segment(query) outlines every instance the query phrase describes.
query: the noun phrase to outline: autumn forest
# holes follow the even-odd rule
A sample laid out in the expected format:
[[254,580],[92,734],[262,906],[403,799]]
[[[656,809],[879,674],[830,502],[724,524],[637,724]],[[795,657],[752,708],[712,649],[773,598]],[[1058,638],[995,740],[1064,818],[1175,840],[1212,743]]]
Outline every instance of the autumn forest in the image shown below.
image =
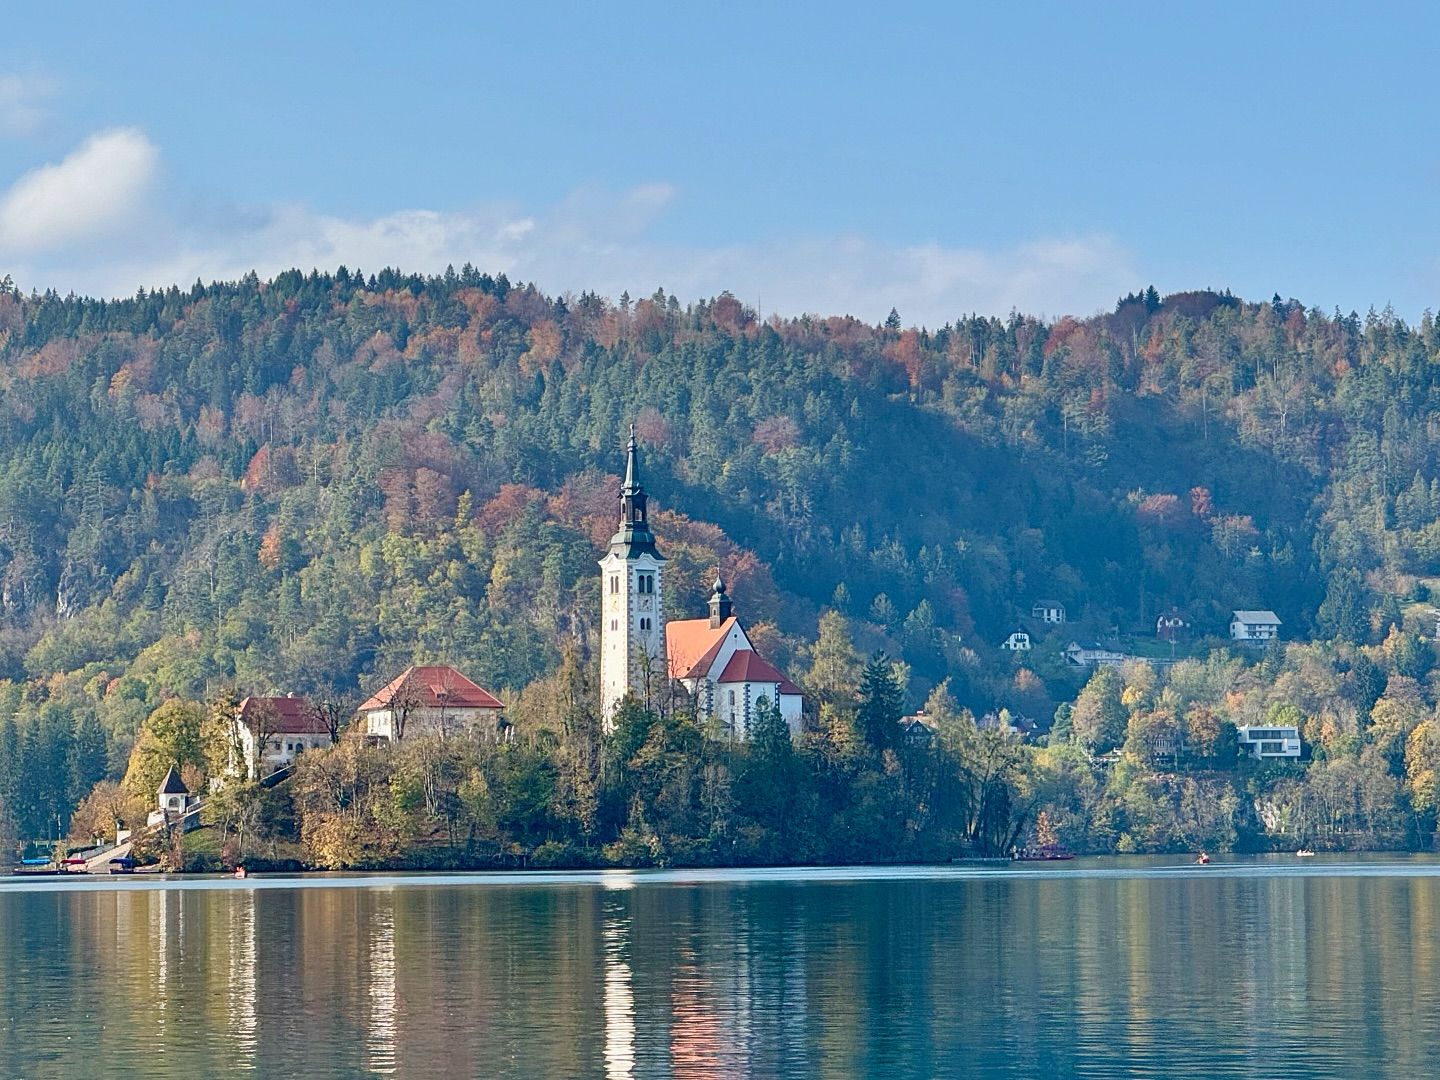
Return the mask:
[[[937,859],[1047,841],[1088,852],[1431,847],[1440,803],[1440,728],[1432,590],[1440,588],[1440,325],[1206,292],[1136,292],[1093,318],[958,317],[940,328],[832,316],[760,317],[735,297],[553,295],[466,267],[433,277],[341,270],[168,289],[113,302],[0,287],[0,836],[6,845],[69,835],[79,845],[115,818],[144,818],[157,770],[180,763],[198,785],[220,770],[223,718],[240,696],[296,692],[343,714],[410,663],[450,663],[505,699],[513,737],[376,748],[342,732],[280,788],[233,784],[214,804],[214,859],[292,859],[304,865],[629,865]],[[717,739],[676,699],[626,705],[613,736],[601,734],[595,687],[600,554],[614,526],[624,435],[632,421],[644,450],[653,525],[666,550],[669,617],[700,616],[717,569],[760,648],[807,692],[804,733],[766,724],[744,745]],[[1305,746],[1298,761],[1258,762],[1240,752],[1237,727],[1293,724]],[[1283,622],[1280,642],[1260,649],[1227,640],[1233,609],[1272,609]],[[1097,640],[1131,658],[1113,668],[1076,666],[1063,650]],[[901,739],[899,719],[923,709],[936,738],[923,747]],[[1155,620],[1170,611],[1184,618],[1178,641],[1158,640]],[[1034,619],[1038,603],[1064,605],[1063,625]],[[1031,650],[1000,648],[1017,628],[1032,635]]]

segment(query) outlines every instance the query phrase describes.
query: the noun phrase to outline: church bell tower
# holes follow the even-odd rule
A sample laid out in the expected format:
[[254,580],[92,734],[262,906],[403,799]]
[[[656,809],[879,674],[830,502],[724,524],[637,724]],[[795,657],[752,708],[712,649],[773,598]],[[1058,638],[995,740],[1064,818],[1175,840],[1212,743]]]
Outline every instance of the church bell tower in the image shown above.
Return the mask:
[[602,597],[601,652],[602,723],[609,732],[616,709],[628,692],[644,703],[658,695],[668,679],[663,610],[662,571],[665,560],[658,551],[647,520],[647,496],[640,482],[639,457],[634,428],[631,424],[624,481],[619,494],[620,512],[619,528],[610,541],[608,553],[600,560]]

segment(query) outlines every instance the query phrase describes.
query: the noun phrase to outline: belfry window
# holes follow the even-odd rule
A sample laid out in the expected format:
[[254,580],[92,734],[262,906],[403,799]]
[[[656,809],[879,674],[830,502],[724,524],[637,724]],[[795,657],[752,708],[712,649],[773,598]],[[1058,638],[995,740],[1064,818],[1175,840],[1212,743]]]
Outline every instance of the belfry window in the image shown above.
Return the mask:
[[654,593],[655,578],[653,574],[646,573],[637,574],[637,593],[643,595],[650,595]]
[[617,573],[610,576],[610,591],[612,595],[619,594],[620,577]]

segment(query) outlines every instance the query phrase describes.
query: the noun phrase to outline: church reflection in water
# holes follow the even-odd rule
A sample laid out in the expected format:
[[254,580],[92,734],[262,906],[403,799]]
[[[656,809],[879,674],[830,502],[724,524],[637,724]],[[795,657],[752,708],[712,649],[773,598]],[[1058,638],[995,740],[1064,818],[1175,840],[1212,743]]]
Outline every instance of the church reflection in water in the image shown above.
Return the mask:
[[631,968],[628,960],[630,949],[630,920],[623,893],[611,892],[624,887],[618,883],[606,882],[607,891],[602,901],[601,939],[603,946],[604,1059],[606,1077],[613,1078],[633,1076],[635,1069],[635,1008]]

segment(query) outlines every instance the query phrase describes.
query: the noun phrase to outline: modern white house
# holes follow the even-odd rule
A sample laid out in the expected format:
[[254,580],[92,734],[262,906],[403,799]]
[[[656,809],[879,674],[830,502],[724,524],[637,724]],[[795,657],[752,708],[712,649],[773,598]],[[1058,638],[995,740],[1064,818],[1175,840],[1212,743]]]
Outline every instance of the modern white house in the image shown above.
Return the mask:
[[367,737],[389,743],[414,734],[436,734],[444,736],[478,728],[500,737],[505,729],[502,701],[449,665],[411,666],[360,705],[358,714]]
[[1083,645],[1077,642],[1072,642],[1065,651],[1064,655],[1069,663],[1082,667],[1117,665],[1129,659],[1127,654],[1095,642],[1088,643]]
[[1063,624],[1066,620],[1066,610],[1063,604],[1053,601],[1043,601],[1033,604],[1031,617],[1048,624]]
[[1012,651],[1030,651],[1032,647],[1030,635],[1025,629],[1019,628],[1012,632],[1002,644],[1001,648]]
[[1230,626],[1230,636],[1232,640],[1248,644],[1267,644],[1277,638],[1281,621],[1272,610],[1235,610],[1232,614],[1232,620]]
[[252,775],[252,779],[261,779],[289,766],[306,750],[331,745],[329,726],[320,711],[303,698],[291,695],[282,697],[247,697],[240,702],[232,722],[232,757],[227,771],[234,775]]
[[1291,726],[1245,726],[1236,728],[1242,750],[1257,759],[1299,758],[1301,754],[1301,740],[1298,728]]

